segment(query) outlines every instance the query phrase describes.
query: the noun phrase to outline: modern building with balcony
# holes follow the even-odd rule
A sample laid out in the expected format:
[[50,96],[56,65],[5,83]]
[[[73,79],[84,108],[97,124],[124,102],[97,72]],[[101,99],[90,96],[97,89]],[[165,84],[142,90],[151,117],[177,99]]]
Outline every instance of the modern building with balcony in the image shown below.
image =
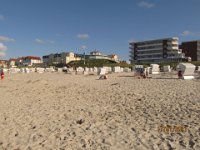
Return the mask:
[[186,57],[191,57],[192,61],[200,61],[200,40],[196,40],[198,41],[192,41],[182,42],[182,44],[178,47],[181,48],[183,52],[184,52]]
[[185,59],[184,53],[182,53],[181,49],[179,49],[178,39],[177,37],[173,37],[171,38],[160,39],[154,40],[143,41],[137,42],[133,42],[129,43],[130,47],[130,60],[133,64],[134,62],[139,63],[154,63],[152,62],[158,63],[174,61],[181,61],[184,57]]

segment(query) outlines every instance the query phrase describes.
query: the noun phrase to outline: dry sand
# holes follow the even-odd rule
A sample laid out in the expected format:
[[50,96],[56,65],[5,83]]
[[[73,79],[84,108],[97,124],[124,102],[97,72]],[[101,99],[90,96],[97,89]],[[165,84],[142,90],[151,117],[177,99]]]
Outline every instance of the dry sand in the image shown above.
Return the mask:
[[[33,73],[29,74],[15,74],[7,75],[4,81],[0,81],[0,150],[11,150],[15,149],[26,150],[60,150],[79,149],[96,150],[101,149],[118,150],[127,150],[134,149],[138,150],[153,149],[171,150],[174,149],[181,150],[200,149],[200,80],[192,80],[188,81],[175,79],[134,79],[130,73],[118,74],[113,74],[108,76],[109,80],[97,80],[98,76],[71,75],[58,73],[46,73],[42,74]],[[168,133],[158,131],[159,125],[182,126],[187,126],[187,132]]]

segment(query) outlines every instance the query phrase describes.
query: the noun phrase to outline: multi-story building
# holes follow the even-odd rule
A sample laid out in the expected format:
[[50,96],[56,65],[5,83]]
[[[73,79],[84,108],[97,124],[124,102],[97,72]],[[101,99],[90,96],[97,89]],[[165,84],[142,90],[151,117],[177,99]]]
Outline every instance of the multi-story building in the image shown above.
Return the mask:
[[173,61],[179,61],[183,59],[184,58],[184,54],[182,52],[179,48],[178,39],[177,37],[171,37],[173,38],[168,38],[162,39],[152,40],[137,42],[133,42],[129,43],[130,45],[130,60],[131,62],[148,63],[157,62],[157,63]]
[[51,65],[62,64],[67,64],[72,61],[82,60],[80,59],[82,58],[72,52],[61,52],[63,53],[58,53],[54,54],[46,55],[42,57],[43,59],[43,63],[47,65]]
[[181,43],[180,47],[185,54],[186,57],[191,57],[192,61],[200,61],[200,40],[196,40],[198,41],[194,41],[182,42],[182,45]]
[[42,63],[42,61],[40,57],[34,56],[27,56],[23,57],[20,57],[16,59],[14,58],[10,58],[9,61],[9,67],[15,67],[19,66],[17,67],[24,66],[33,66],[34,64],[38,64]]
[[22,60],[22,65],[25,66],[31,66],[35,64],[39,64],[43,62],[42,61],[40,57],[32,56],[25,56],[27,57],[23,57]]
[[111,60],[117,62],[119,62],[119,59],[117,55],[115,54],[108,55],[104,55],[100,52],[96,50],[95,51],[91,51],[90,54],[91,55],[86,55],[86,58],[91,59],[104,59]]

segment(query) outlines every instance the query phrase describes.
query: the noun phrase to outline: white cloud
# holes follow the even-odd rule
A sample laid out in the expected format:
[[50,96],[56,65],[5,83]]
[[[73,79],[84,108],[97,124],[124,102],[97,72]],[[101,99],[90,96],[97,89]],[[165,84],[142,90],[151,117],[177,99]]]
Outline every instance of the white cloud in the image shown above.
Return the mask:
[[46,42],[44,40],[37,38],[35,40],[36,43],[41,44],[45,44]]
[[48,43],[53,44],[55,44],[55,41],[48,41]]
[[155,7],[155,4],[143,1],[137,4],[139,5],[137,6],[145,8],[150,8]]
[[0,36],[0,42],[15,42],[15,39],[9,38],[10,37]]
[[55,41],[51,40],[50,41],[46,41],[42,39],[38,38],[36,38],[35,41],[36,43],[41,44],[55,44]]
[[3,21],[4,20],[4,16],[2,15],[0,15],[0,21]]
[[82,45],[81,48],[82,49],[84,50],[88,47],[86,45]]
[[0,57],[5,57],[7,48],[7,46],[6,46],[2,43],[0,43]]
[[200,33],[196,32],[188,31],[190,30],[185,30],[182,34],[182,36],[200,36]]
[[89,35],[87,34],[78,34],[77,37],[78,38],[82,40],[88,39],[89,37]]

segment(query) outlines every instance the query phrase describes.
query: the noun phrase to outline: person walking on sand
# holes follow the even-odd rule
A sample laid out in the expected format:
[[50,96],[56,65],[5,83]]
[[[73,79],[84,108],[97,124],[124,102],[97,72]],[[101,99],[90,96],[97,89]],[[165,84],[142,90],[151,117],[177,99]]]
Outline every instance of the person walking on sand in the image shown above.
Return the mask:
[[4,73],[2,68],[0,72],[1,80],[5,79],[4,78]]

